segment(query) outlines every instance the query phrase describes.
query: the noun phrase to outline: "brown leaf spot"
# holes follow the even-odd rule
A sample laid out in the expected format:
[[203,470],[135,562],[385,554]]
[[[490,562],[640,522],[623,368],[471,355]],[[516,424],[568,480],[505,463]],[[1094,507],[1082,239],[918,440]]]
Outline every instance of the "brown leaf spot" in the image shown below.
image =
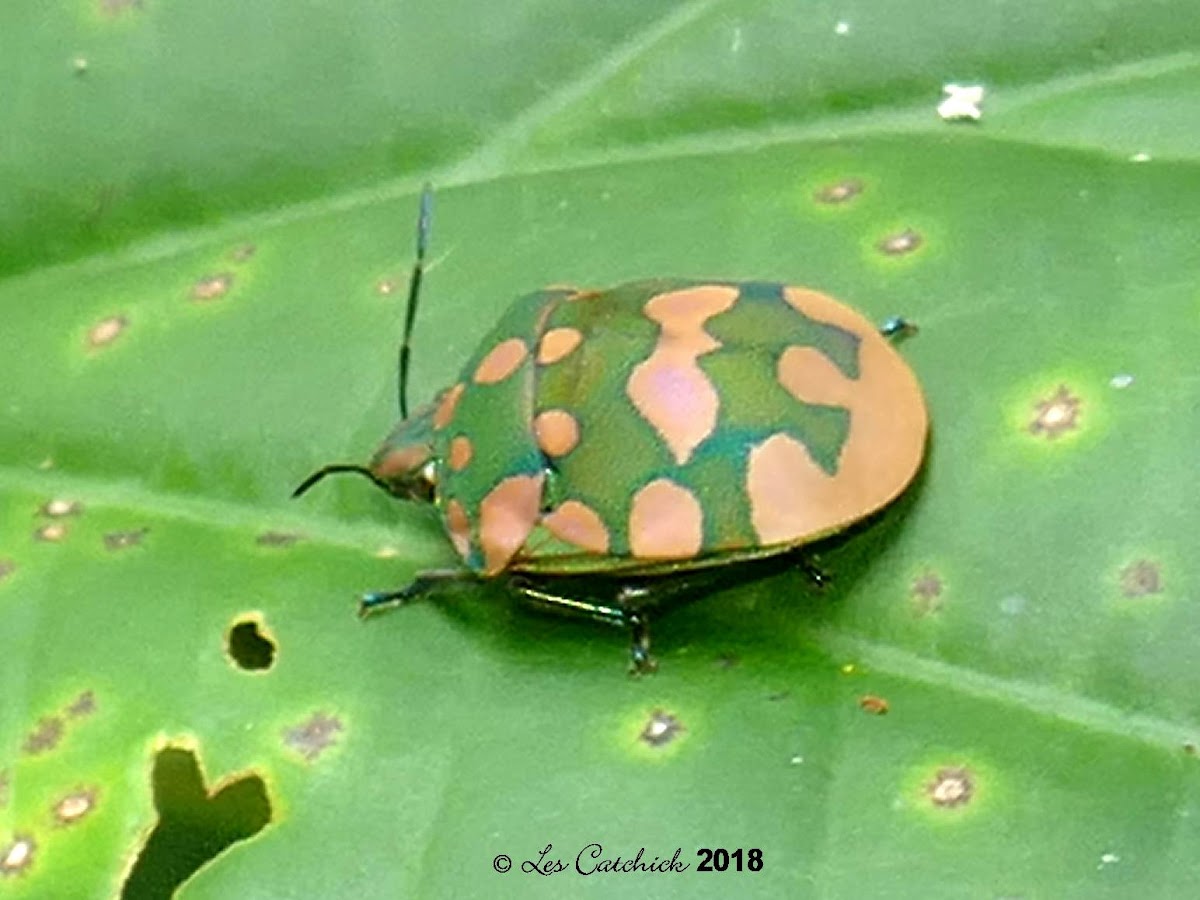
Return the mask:
[[459,401],[465,389],[465,384],[459,383],[444,392],[439,399],[432,422],[435,429],[442,429],[452,421],[455,412]]
[[36,843],[30,835],[17,834],[8,845],[0,848],[0,875],[5,877],[19,875],[31,866],[36,855]]
[[571,353],[582,343],[583,335],[578,329],[567,327],[561,327],[549,330],[542,337],[538,347],[537,362],[542,365],[547,365],[555,363],[563,359]]
[[884,254],[893,256],[904,255],[914,251],[922,245],[923,240],[920,234],[910,228],[903,231],[886,237],[878,243],[878,249]]
[[610,539],[608,530],[600,516],[584,503],[568,499],[542,518],[542,524],[557,538],[592,553],[603,555],[609,551]]
[[75,824],[82,820],[94,810],[96,804],[97,792],[94,788],[84,788],[75,791],[64,797],[54,804],[53,811],[54,817],[60,825],[67,826]]
[[875,695],[868,695],[861,696],[859,701],[859,705],[862,710],[870,714],[877,715],[886,715],[890,710],[890,706],[888,702],[885,698]]
[[484,574],[493,575],[503,570],[525,541],[539,517],[544,473],[533,475],[522,475],[506,477],[482,499],[480,506],[480,544],[484,557]]
[[16,564],[12,559],[0,558],[0,582],[4,581],[9,576],[16,571]]
[[703,512],[700,502],[691,491],[666,478],[661,478],[651,482],[639,490],[632,499],[629,523],[629,537],[631,552],[635,557],[657,559],[679,559],[694,557],[701,549],[703,538]]
[[643,742],[653,747],[661,747],[670,743],[678,737],[680,733],[686,730],[681,721],[673,715],[660,709],[654,710],[639,736]]
[[4,808],[8,805],[10,794],[11,777],[8,770],[0,770],[0,809]]
[[59,498],[55,498],[44,503],[40,509],[40,514],[53,518],[58,518],[77,515],[81,512],[83,508],[82,504],[76,501]]
[[97,706],[93,690],[87,690],[80,693],[71,703],[66,709],[66,713],[69,718],[81,718],[90,715],[95,712]]
[[956,808],[971,802],[975,787],[972,772],[964,767],[945,767],[938,770],[933,779],[926,787],[926,794],[933,805],[942,808]]
[[1081,406],[1079,397],[1073,395],[1065,385],[1060,385],[1056,392],[1050,397],[1039,401],[1034,405],[1035,415],[1028,427],[1031,434],[1042,436],[1053,440],[1062,433],[1076,428]]
[[39,541],[52,543],[61,542],[66,536],[68,532],[68,528],[66,522],[53,522],[41,526],[34,531],[34,538]]
[[22,746],[23,751],[29,755],[38,755],[53,749],[60,743],[65,730],[63,720],[57,716],[49,716],[41,719],[35,728],[26,738]]
[[275,547],[285,547],[293,545],[304,538],[301,534],[288,532],[274,531],[265,531],[256,536],[255,543],[260,546]]
[[234,276],[228,272],[202,277],[192,286],[191,297],[196,302],[206,302],[218,299],[227,293],[233,284]]
[[862,193],[864,186],[862,180],[851,178],[822,187],[814,193],[814,198],[817,202],[825,204],[840,204],[850,200]]
[[449,536],[453,545],[459,554],[465,559],[469,557],[471,544],[471,527],[469,518],[463,506],[455,499],[451,499],[445,505],[445,525]]
[[322,712],[317,712],[299,725],[285,731],[283,737],[285,745],[298,752],[308,762],[315,762],[326,750],[337,742],[337,735],[345,729],[340,719]]
[[643,418],[655,429],[680,465],[688,462],[692,453],[715,429],[720,400],[718,392],[697,362],[699,357],[720,348],[721,344],[704,330],[705,321],[733,307],[739,290],[726,286],[702,286],[655,295],[644,305],[643,314],[661,326],[659,341],[649,357],[635,367],[626,385],[627,395]]
[[111,345],[125,330],[129,324],[129,320],[122,315],[105,318],[91,328],[88,333],[87,340],[88,348],[97,349]]
[[476,384],[487,385],[499,383],[517,371],[528,355],[528,348],[524,341],[518,338],[510,338],[493,347],[477,366],[473,379]]
[[939,575],[931,570],[927,570],[914,580],[910,587],[910,594],[914,610],[919,615],[927,615],[938,611],[941,607],[941,598],[944,588],[943,583]]
[[105,547],[110,551],[117,551],[140,545],[148,530],[147,526],[142,528],[128,531],[111,532],[104,535],[103,539]]
[[571,413],[564,410],[555,409],[541,412],[535,419],[534,428],[540,448],[547,455],[553,457],[561,457],[571,452],[578,444],[580,437],[579,423]]
[[923,600],[933,600],[940,596],[943,590],[943,584],[939,576],[934,571],[927,571],[913,581],[911,588],[912,595]]
[[235,262],[240,263],[245,262],[252,258],[255,254],[257,249],[253,243],[244,243],[235,248],[230,254],[230,258]]
[[1163,589],[1160,565],[1152,560],[1141,559],[1131,563],[1120,571],[1120,588],[1123,595],[1128,598],[1134,598],[1160,594]]

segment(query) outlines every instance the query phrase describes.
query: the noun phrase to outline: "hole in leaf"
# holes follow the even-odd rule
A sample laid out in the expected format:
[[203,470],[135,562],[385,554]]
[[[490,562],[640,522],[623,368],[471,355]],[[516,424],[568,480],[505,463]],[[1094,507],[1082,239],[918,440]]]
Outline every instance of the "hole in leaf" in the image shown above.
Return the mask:
[[271,820],[271,809],[263,779],[257,775],[245,775],[229,781],[215,793],[208,794],[196,754],[187,748],[169,747],[156,753],[151,779],[155,805],[159,818],[136,859],[122,887],[121,900],[166,900],[198,870],[234,844],[258,834]]
[[239,668],[250,671],[261,671],[269,669],[274,661],[276,646],[273,640],[263,632],[261,622],[256,619],[242,619],[234,624],[227,635],[227,652]]

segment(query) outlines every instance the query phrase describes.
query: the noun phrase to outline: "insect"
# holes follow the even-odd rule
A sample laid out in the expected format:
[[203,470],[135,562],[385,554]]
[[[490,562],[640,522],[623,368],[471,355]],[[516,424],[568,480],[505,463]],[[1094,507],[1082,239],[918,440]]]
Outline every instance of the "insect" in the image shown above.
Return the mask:
[[412,331],[423,274],[432,204],[428,186],[422,196],[398,368],[400,419],[366,466],[333,463],[316,471],[293,492],[297,497],[329,473],[363,474],[395,498],[434,505],[463,566],[421,572],[402,589],[363,595],[361,613],[412,601],[450,580],[503,578],[518,595],[546,608],[625,626],[631,635],[631,672],[653,672],[648,619],[654,611],[729,583],[799,565],[819,585],[824,578],[807,557],[806,545],[844,530],[890,503],[911,483],[924,457],[928,427],[926,405],[916,377],[887,339],[912,327],[897,317],[877,328],[852,309],[812,289],[762,282],[677,279],[638,281],[599,291],[554,286],[517,299],[481,342],[455,382],[410,415],[406,397]]

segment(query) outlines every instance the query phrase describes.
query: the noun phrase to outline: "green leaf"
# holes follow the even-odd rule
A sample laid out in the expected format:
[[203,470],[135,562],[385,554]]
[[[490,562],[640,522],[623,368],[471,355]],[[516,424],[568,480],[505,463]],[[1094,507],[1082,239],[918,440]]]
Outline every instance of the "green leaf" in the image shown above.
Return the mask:
[[[182,897],[653,895],[1190,897],[1200,879],[1200,678],[1191,662],[1200,635],[1197,495],[1200,136],[1200,23],[1187,2],[870,4],[697,3],[200,4],[92,0],[69,11],[19,1],[0,10],[0,126],[0,361],[0,884],[12,897],[115,897],[131,870],[143,897],[165,895],[206,857]],[[887,515],[820,549],[834,585],[817,594],[799,571],[722,592],[655,622],[656,677],[627,679],[625,635],[593,624],[538,617],[513,605],[499,586],[455,586],[431,601],[360,623],[354,597],[455,561],[437,519],[348,479],[290,503],[288,492],[319,463],[365,459],[395,418],[394,358],[420,184],[437,186],[431,258],[415,340],[414,399],[443,388],[512,297],[550,282],[604,286],[650,276],[775,279],[826,291],[877,319],[903,312],[921,331],[901,346],[927,391],[934,432],[921,480]],[[686,872],[578,875],[594,841],[607,857],[678,858]],[[935,113],[945,83],[984,85],[980,122],[945,122]],[[762,851],[761,871],[698,873],[700,847]],[[549,843],[565,872],[526,873]]]

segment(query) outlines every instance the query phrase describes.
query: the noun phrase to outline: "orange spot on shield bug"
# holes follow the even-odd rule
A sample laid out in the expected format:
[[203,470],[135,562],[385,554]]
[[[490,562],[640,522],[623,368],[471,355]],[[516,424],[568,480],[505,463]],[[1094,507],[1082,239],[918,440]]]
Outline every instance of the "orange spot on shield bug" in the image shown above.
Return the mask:
[[448,462],[450,469],[457,472],[463,470],[469,463],[473,454],[473,448],[469,438],[460,435],[452,439],[449,446]]
[[494,384],[504,380],[514,373],[528,355],[528,348],[524,341],[518,338],[510,338],[498,344],[481,360],[473,376],[477,384]]
[[534,422],[534,428],[540,448],[549,456],[558,457],[565,456],[579,443],[580,433],[579,423],[572,414],[564,410],[554,409],[539,413]]
[[600,516],[592,509],[579,501],[569,500],[561,504],[550,513],[543,517],[542,524],[554,535],[565,542],[572,544],[592,553],[603,555],[608,552],[610,543],[608,530]]
[[389,451],[372,468],[375,475],[386,480],[387,479],[413,471],[425,463],[429,458],[430,452],[428,447],[421,445],[413,445]]
[[776,374],[782,386],[798,401],[845,407],[849,412],[849,431],[833,476],[817,465],[802,442],[782,432],[768,438],[750,451],[746,485],[753,525],[761,544],[793,543],[832,533],[892,501],[913,479],[924,455],[928,419],[921,391],[911,370],[871,323],[852,310],[819,293],[788,287],[783,293],[788,303],[807,317],[843,328],[859,337],[859,378],[848,379],[830,359],[813,347],[793,346],[780,355]]
[[661,478],[647,484],[636,493],[632,501],[629,524],[629,541],[633,555],[640,558],[663,559],[691,558],[701,550],[703,535],[703,512],[699,501],[691,491],[666,478]]
[[812,346],[793,346],[787,348],[780,356],[777,367],[777,379],[796,399],[806,403],[826,405],[843,405],[850,397],[856,387],[857,382],[850,382],[836,365],[826,356]]
[[456,551],[465,559],[469,558],[471,541],[471,530],[470,521],[463,506],[456,499],[451,499],[445,505],[445,523],[447,532]]
[[750,451],[746,491],[750,500],[752,523],[761,543],[765,545],[788,542],[820,531],[831,523],[828,514],[829,504],[839,502],[839,487],[813,459],[802,443],[785,434],[775,434]]
[[458,383],[443,393],[440,398],[433,417],[432,423],[435,429],[441,429],[448,425],[453,418],[455,411],[465,389],[465,384]]
[[511,476],[503,480],[484,497],[480,505],[480,543],[484,557],[484,575],[495,575],[504,569],[510,560],[523,544],[536,523],[539,516],[544,475],[539,474]]
[[537,359],[539,364],[548,365],[560,361],[574,351],[581,343],[584,335],[577,329],[569,327],[561,327],[549,330],[543,336],[539,344]]
[[709,285],[655,295],[644,305],[643,313],[662,327],[659,341],[651,355],[634,369],[626,387],[627,394],[639,412],[656,430],[680,465],[688,462],[692,453],[715,429],[720,400],[716,389],[697,364],[698,357],[720,348],[721,344],[704,331],[704,324],[710,318],[729,309],[737,301],[738,291],[735,287]]

